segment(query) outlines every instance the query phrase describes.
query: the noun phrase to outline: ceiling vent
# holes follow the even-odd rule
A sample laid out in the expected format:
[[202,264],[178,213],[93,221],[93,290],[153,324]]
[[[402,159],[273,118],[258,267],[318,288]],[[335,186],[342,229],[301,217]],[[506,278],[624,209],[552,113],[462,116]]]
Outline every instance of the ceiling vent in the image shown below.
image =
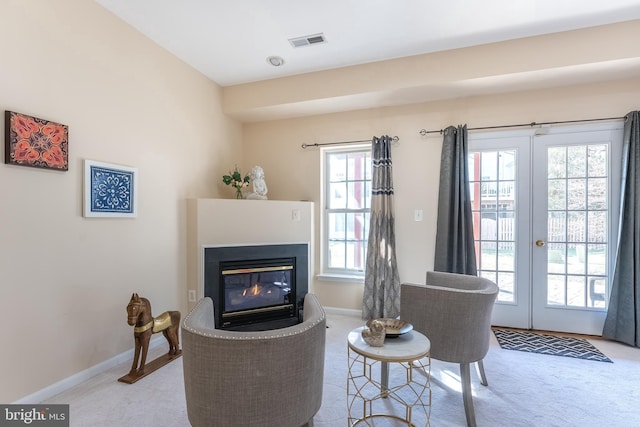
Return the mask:
[[317,44],[326,43],[326,40],[324,34],[321,33],[300,37],[289,39],[290,44],[295,48]]

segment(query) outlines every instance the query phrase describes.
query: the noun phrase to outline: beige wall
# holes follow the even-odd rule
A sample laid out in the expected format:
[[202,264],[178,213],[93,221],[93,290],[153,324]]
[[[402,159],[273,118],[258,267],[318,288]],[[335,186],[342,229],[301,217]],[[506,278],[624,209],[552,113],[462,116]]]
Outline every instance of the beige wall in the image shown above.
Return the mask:
[[[395,193],[397,252],[400,279],[404,281],[423,282],[425,273],[433,264],[441,139],[439,135],[423,137],[418,134],[420,129],[440,129],[450,125],[467,123],[471,127],[618,116],[640,108],[640,78],[603,83],[480,97],[326,115],[304,118],[244,124],[245,163],[261,165],[264,169],[270,197],[279,199],[308,200],[315,202],[316,212],[316,242],[320,242],[319,227],[322,216],[320,198],[320,150],[316,148],[301,149],[301,143],[344,141],[366,139],[384,134],[399,136],[401,142],[392,149]],[[352,309],[361,309],[363,284],[356,283],[330,282],[315,280],[314,290],[324,305]],[[415,208],[424,210],[424,220],[420,222],[413,221]],[[316,271],[320,271],[319,265],[320,247],[316,246]]]
[[[219,196],[226,188],[218,182],[223,172],[241,159],[241,125],[222,114],[219,87],[89,0],[4,0],[0,12],[0,107],[69,125],[69,172],[59,172],[0,164],[0,311],[2,318],[0,365],[0,402],[13,402],[132,348],[132,328],[127,325],[125,308],[133,291],[150,299],[155,315],[170,309],[186,310],[186,198]],[[82,183],[84,158],[132,166],[139,168],[139,216],[135,219],[86,219],[82,217]],[[4,136],[4,120],[0,132]]]
[[[236,163],[245,172],[255,163],[264,167],[271,200],[307,200],[315,202],[315,265],[319,270],[320,160],[318,148],[301,149],[303,143],[365,139],[381,134],[398,135],[401,143],[393,148],[399,268],[402,281],[420,281],[432,266],[441,137],[420,137],[417,131],[464,123],[475,126],[622,115],[639,107],[640,78],[602,73],[598,78],[602,83],[373,109],[241,125],[223,114],[222,89],[89,0],[4,0],[0,18],[0,107],[67,124],[70,130],[70,171],[57,172],[0,164],[0,311],[4,316],[0,362],[0,402],[13,402],[118,355],[132,347],[132,330],[126,324],[125,307],[133,291],[150,298],[155,313],[178,308],[186,315],[187,245],[187,198],[233,197],[233,190],[220,184],[221,175]],[[225,95],[227,111],[241,118],[265,107],[265,99],[276,99],[275,112],[310,111],[315,99],[293,96],[308,93],[311,86],[326,112],[353,84],[334,84],[345,76],[368,83],[351,107],[371,98],[429,99],[431,90],[440,94],[440,77],[451,74],[441,69],[433,85],[421,78],[398,84],[414,59],[399,61],[398,75],[368,65],[345,72],[300,76],[282,81],[229,89]],[[82,217],[82,160],[90,159],[138,167],[140,179],[139,217],[135,219],[86,219]],[[325,306],[360,309],[362,284],[320,281],[311,285]],[[492,75],[537,73],[538,58],[514,47],[524,68],[497,67]],[[593,62],[634,61],[633,53],[607,41]],[[464,50],[426,58],[422,68],[461,62]],[[575,54],[550,61],[549,68],[579,65],[590,62]],[[471,69],[487,69],[486,56],[473,54],[466,58]],[[632,24],[615,27],[613,35],[637,31]],[[467,83],[486,84],[477,72],[465,77]],[[396,84],[373,84],[381,75],[394,77]],[[423,222],[413,222],[413,209],[424,209]],[[572,37],[585,40],[583,34],[561,37],[564,44]],[[414,91],[409,84],[427,84]],[[598,29],[590,36],[602,40]],[[536,74],[538,84],[547,74]],[[543,46],[554,46],[553,37]],[[284,97],[265,96],[275,92]]]

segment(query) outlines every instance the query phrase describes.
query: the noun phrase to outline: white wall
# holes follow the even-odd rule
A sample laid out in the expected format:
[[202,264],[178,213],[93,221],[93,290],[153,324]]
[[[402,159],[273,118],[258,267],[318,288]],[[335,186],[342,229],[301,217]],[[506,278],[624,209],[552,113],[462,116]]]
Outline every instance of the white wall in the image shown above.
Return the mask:
[[[69,125],[69,172],[62,172],[0,164],[0,312],[2,316],[0,363],[0,402],[12,402],[133,348],[133,329],[127,325],[125,308],[133,291],[150,299],[155,315],[172,308],[186,312],[186,199],[192,197],[216,197],[225,186],[217,182],[229,166],[242,161],[241,126],[221,113],[219,87],[135,31],[94,2],[83,0],[3,0],[0,9],[0,107]],[[139,216],[135,219],[87,219],[82,217],[82,166],[84,158],[132,166],[139,168]],[[4,136],[4,120],[0,132]]]

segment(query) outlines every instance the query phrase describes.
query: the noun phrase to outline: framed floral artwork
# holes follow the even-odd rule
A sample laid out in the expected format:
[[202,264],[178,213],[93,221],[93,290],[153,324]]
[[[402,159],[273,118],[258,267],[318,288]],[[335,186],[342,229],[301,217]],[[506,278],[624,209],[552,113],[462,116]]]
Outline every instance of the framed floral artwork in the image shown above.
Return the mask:
[[84,207],[83,211],[85,217],[137,217],[137,196],[138,172],[136,168],[89,160],[84,160]]
[[5,111],[5,163],[10,164],[64,171],[68,171],[68,126],[38,118],[10,111]]

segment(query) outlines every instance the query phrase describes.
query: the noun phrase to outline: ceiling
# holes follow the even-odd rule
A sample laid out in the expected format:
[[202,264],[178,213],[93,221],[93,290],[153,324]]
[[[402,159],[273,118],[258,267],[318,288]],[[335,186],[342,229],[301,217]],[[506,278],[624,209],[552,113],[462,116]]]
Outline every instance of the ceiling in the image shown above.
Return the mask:
[[[166,49],[223,87],[299,74],[502,41],[631,20],[640,19],[640,0],[488,0],[482,1],[452,0],[322,0],[95,0],[100,4]],[[323,33],[327,42],[294,48],[287,39]],[[284,65],[275,68],[266,61],[268,56],[279,56],[285,60]]]

